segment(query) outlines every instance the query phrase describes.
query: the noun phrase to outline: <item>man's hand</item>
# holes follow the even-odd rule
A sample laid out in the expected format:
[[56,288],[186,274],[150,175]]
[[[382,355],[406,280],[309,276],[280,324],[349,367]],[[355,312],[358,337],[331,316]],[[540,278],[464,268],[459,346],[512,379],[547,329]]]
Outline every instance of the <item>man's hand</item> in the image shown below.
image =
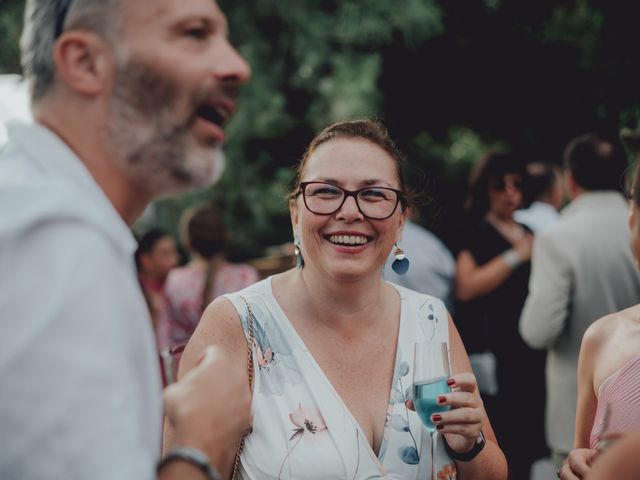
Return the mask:
[[165,413],[173,431],[171,443],[175,445],[183,445],[198,448],[208,455],[214,465],[221,471],[227,470],[229,462],[233,460],[234,453],[243,434],[250,425],[250,401],[251,397],[246,369],[231,363],[219,347],[207,347],[199,363],[178,382],[167,387],[164,393]]

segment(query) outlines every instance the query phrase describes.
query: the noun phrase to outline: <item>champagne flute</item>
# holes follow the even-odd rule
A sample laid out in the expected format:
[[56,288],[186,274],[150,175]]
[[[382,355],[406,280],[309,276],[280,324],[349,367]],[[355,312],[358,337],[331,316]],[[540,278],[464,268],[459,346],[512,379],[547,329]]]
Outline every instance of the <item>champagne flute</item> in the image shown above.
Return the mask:
[[436,445],[437,429],[432,420],[432,414],[449,410],[449,405],[440,405],[437,400],[438,396],[451,392],[447,382],[450,377],[448,346],[445,342],[422,342],[414,344],[413,382],[413,400],[416,411],[430,435],[431,445],[432,479],[436,480]]

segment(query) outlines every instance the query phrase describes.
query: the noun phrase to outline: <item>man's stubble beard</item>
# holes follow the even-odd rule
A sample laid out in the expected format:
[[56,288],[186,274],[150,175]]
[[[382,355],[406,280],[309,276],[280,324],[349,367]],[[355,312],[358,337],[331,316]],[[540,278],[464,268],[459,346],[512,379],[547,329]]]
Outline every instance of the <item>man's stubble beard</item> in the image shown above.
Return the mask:
[[204,144],[196,139],[192,131],[201,94],[194,94],[189,98],[186,112],[181,119],[176,112],[185,106],[178,105],[179,84],[140,61],[132,59],[120,64],[117,71],[105,129],[105,140],[118,167],[130,181],[152,197],[156,197],[179,192],[189,188],[203,187],[218,180],[224,168],[224,156],[221,146],[216,143]]

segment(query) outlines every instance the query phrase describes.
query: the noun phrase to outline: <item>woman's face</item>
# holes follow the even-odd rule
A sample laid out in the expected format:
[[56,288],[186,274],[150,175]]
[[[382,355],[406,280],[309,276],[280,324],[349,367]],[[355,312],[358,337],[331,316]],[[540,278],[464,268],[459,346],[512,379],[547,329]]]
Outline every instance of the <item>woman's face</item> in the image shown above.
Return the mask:
[[[356,280],[367,275],[378,275],[394,243],[399,240],[407,214],[399,203],[390,218],[382,220],[369,219],[359,211],[355,197],[347,197],[339,210],[329,215],[320,215],[310,212],[305,205],[301,194],[291,205],[291,216],[294,232],[299,236],[305,267],[314,270],[327,277],[342,281]],[[301,177],[302,182],[324,182],[353,191],[367,187],[384,187],[400,190],[395,161],[387,152],[373,143],[363,139],[338,138],[323,144],[308,158]]]
[[502,177],[494,178],[490,180],[488,193],[489,199],[489,211],[502,218],[510,218],[516,210],[520,208],[522,203],[522,177],[517,174],[507,174]]

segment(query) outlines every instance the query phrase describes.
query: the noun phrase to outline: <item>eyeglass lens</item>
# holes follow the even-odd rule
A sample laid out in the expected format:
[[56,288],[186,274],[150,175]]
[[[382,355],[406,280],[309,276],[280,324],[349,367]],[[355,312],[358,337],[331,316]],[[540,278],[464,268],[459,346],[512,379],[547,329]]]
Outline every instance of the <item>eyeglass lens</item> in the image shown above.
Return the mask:
[[399,200],[398,192],[392,189],[381,187],[368,187],[351,192],[331,184],[316,182],[304,184],[303,194],[306,207],[313,213],[324,215],[332,214],[339,210],[343,204],[347,196],[354,196],[359,210],[364,216],[374,219],[385,219],[392,215],[396,208]]

